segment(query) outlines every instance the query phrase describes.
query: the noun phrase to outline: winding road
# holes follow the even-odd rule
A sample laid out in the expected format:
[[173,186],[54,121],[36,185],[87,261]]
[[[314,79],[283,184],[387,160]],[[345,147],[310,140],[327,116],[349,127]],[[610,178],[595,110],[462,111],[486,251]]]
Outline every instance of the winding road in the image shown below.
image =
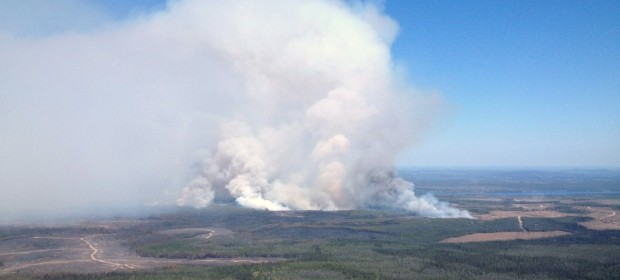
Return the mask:
[[[75,237],[46,237],[36,236],[32,239],[51,239],[74,240],[79,240],[85,243],[90,249],[92,251],[90,255],[90,260],[68,260],[48,261],[28,264],[14,267],[7,268],[2,272],[6,272],[26,268],[31,266],[35,266],[53,264],[62,264],[78,262],[93,261],[112,266],[114,267],[113,272],[119,268],[134,269],[140,266],[133,264],[127,264],[117,263],[97,258],[96,254],[100,251],[95,247],[96,243],[94,244],[87,240],[86,237],[79,238]],[[83,249],[44,249],[40,250],[36,250],[26,251],[17,252],[5,253],[0,254],[0,256],[5,255],[22,255],[40,252],[53,251],[72,251],[85,250]]]
[[84,238],[80,238],[80,240],[86,243],[90,248],[93,252],[90,255],[91,260],[105,264],[114,266],[113,272],[114,271],[120,268],[126,268],[133,269],[137,267],[137,265],[116,263],[99,259],[96,256],[99,250],[91,243],[83,237]]
[[[604,218],[610,218],[616,215],[616,212],[614,211],[609,211],[606,217]],[[593,208],[589,206],[586,208],[591,211],[597,211],[602,212],[600,211],[604,211],[606,210],[596,209]]]
[[526,230],[523,226],[523,222],[522,217],[520,214],[517,218],[518,220],[519,226],[522,230],[524,232],[528,232],[528,230]]
[[[33,271],[45,273],[66,271],[79,273],[86,272],[107,272],[121,270],[125,271],[150,269],[172,265],[186,264],[191,265],[207,265],[241,263],[261,263],[285,260],[277,258],[250,258],[204,259],[190,260],[141,257],[123,247],[118,244],[119,240],[114,238],[96,234],[82,236],[36,236],[25,237],[22,242],[13,242],[13,251],[1,250],[0,255],[4,260],[4,266],[0,268],[0,276],[19,272],[20,270]],[[224,229],[175,229],[168,234],[191,233],[199,234],[192,237],[204,240],[220,235],[229,233]],[[30,243],[38,239],[48,239],[67,240],[67,242],[46,242]],[[48,246],[48,248],[41,248],[36,246]]]

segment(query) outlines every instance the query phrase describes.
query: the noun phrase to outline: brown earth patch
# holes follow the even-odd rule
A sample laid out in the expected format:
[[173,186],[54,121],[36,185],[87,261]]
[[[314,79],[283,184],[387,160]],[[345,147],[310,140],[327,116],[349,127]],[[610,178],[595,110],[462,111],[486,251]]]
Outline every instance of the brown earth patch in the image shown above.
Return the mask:
[[589,229],[596,230],[620,230],[620,217],[616,210],[606,207],[581,207],[588,212],[587,216],[592,218],[593,220],[585,222],[579,223],[580,225],[584,226]]
[[549,231],[547,232],[506,232],[484,233],[476,233],[468,235],[444,239],[439,243],[459,243],[480,242],[499,241],[520,240],[524,240],[546,238],[561,236],[570,234],[569,232],[559,231]]
[[546,218],[550,218],[565,217],[570,215],[565,213],[564,213],[553,210],[541,210],[539,211],[492,211],[486,214],[482,214],[474,216],[478,219],[486,221],[505,218],[515,217],[519,217],[519,216],[523,217]]

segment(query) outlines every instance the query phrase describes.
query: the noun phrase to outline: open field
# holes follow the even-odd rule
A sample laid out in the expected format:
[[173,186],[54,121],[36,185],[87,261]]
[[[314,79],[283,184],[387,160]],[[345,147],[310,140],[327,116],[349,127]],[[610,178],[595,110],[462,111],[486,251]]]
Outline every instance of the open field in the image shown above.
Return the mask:
[[173,278],[200,279],[433,279],[441,278],[526,279],[612,279],[620,274],[620,233],[617,227],[620,197],[588,195],[578,196],[485,196],[475,192],[472,196],[445,196],[441,198],[470,211],[476,219],[432,219],[401,212],[378,210],[339,211],[335,212],[303,211],[272,212],[251,210],[225,205],[217,205],[204,209],[179,208],[141,219],[92,220],[76,223],[41,226],[33,225],[0,226],[0,279],[169,279]]
[[[326,278],[337,279],[373,279],[378,275],[390,279],[430,278],[477,277],[488,274],[504,278],[554,278],[571,279],[603,278],[620,273],[620,262],[612,256],[620,255],[620,230],[590,230],[581,224],[598,220],[589,216],[608,210],[589,210],[580,199],[574,204],[545,202],[545,210],[539,211],[537,206],[528,212],[508,199],[497,202],[512,210],[496,210],[498,205],[492,205],[487,213],[473,213],[481,219],[428,219],[399,212],[381,211],[350,211],[328,212],[312,211],[270,212],[249,210],[228,206],[217,206],[200,211],[188,209],[114,226],[108,221],[95,222],[51,227],[10,226],[0,229],[0,279],[37,278],[43,275],[51,279],[110,278],[133,279],[172,278],[193,275],[197,278],[223,278],[240,279],[263,278],[310,279]],[[463,205],[485,201],[467,200]],[[487,262],[473,261],[481,257]],[[570,211],[557,211],[556,207]]]
[[441,241],[443,243],[462,243],[477,242],[498,241],[521,240],[535,239],[555,237],[571,234],[569,232],[559,231],[531,232],[523,231],[525,232],[505,232],[483,233],[476,233],[468,235],[456,237],[448,238]]
[[620,230],[620,216],[617,214],[618,210],[608,207],[597,207],[587,206],[585,208],[588,213],[588,216],[592,218],[591,220],[584,222],[579,224],[591,229],[598,230]]
[[474,216],[478,219],[483,220],[492,220],[513,217],[527,217],[548,218],[556,218],[569,216],[570,214],[551,210],[547,210],[539,211],[538,210],[532,211],[504,211],[498,210],[500,211],[492,211],[485,214],[481,214]]

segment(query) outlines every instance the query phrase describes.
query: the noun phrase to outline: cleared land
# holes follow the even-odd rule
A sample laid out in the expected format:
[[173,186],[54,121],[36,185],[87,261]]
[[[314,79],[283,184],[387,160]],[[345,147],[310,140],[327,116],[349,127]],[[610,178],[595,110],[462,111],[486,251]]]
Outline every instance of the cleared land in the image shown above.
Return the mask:
[[480,242],[501,241],[537,239],[555,237],[566,235],[570,235],[571,233],[563,231],[529,231],[524,227],[523,216],[539,218],[554,218],[567,216],[567,214],[554,211],[542,211],[536,210],[541,208],[550,207],[549,205],[545,206],[541,203],[540,206],[536,207],[520,205],[513,205],[515,206],[532,210],[524,212],[520,211],[492,211],[488,214],[477,216],[482,220],[487,220],[487,221],[506,218],[516,217],[517,224],[521,231],[519,232],[502,232],[480,233],[475,233],[457,237],[453,237],[442,240],[441,243],[457,243]]
[[441,243],[458,243],[479,242],[498,241],[521,240],[538,239],[543,238],[556,237],[565,235],[569,235],[572,233],[561,231],[549,231],[547,232],[505,232],[483,233],[477,233],[458,237],[448,238],[441,241]]
[[[620,272],[620,231],[617,226],[620,198],[609,194],[618,188],[620,173],[598,171],[562,172],[502,171],[439,171],[411,173],[422,188],[434,189],[440,198],[471,212],[478,219],[432,219],[394,211],[370,210],[326,212],[318,211],[294,211],[274,212],[258,211],[217,204],[201,210],[187,208],[167,209],[154,216],[137,220],[119,218],[105,221],[96,220],[78,224],[35,226],[0,226],[0,279],[230,279],[536,279],[616,279]],[[557,189],[553,193],[567,193],[571,195],[544,196],[537,193]],[[462,189],[458,196],[440,194]],[[571,196],[582,192],[585,185],[588,189],[588,195]],[[502,192],[517,196],[496,195]],[[496,192],[485,197],[484,192]],[[523,192],[536,194],[527,197]],[[472,193],[468,198],[459,196]],[[600,191],[605,195],[591,194]]]
[[532,203],[509,199],[477,200],[460,200],[461,207],[480,210],[475,215],[479,219],[432,219],[413,216],[407,213],[383,211],[343,211],[331,212],[309,211],[271,212],[249,210],[227,206],[219,206],[202,210],[189,209],[136,221],[91,221],[83,224],[49,227],[0,227],[0,279],[12,279],[18,276],[27,279],[38,279],[44,276],[50,279],[154,279],[192,278],[197,279],[261,279],[361,279],[462,278],[464,274],[473,279],[484,276],[503,279],[546,278],[572,279],[609,278],[619,273],[620,264],[614,256],[620,254],[620,235],[617,231],[588,229],[580,225],[597,215],[604,219],[615,219],[615,209],[585,200],[570,202],[549,201]]
[[508,218],[515,217],[515,218],[520,216],[523,217],[548,218],[556,218],[569,216],[571,214],[556,211],[552,210],[543,210],[541,211],[492,211],[486,214],[481,214],[474,216],[478,219],[488,221],[498,219]]
[[[50,236],[20,236],[12,238],[6,238],[0,244],[0,257],[4,263],[0,270],[0,274],[9,275],[16,272],[41,273],[66,272],[78,272],[82,273],[141,270],[150,270],[160,267],[167,267],[179,265],[217,265],[237,263],[258,263],[282,260],[274,258],[220,258],[214,259],[210,258],[189,260],[181,259],[154,258],[138,256],[134,250],[125,245],[126,241],[122,235],[116,234],[96,234],[86,235],[81,237],[69,234],[61,234]],[[167,230],[165,234],[191,234],[193,238],[200,238],[207,239],[216,233],[220,235],[232,233],[225,229],[210,230],[190,228],[192,229],[175,229]]]
[[620,230],[620,217],[617,213],[617,210],[612,209],[608,207],[593,207],[589,206],[584,208],[588,211],[588,216],[593,219],[590,221],[579,223],[582,225],[590,229],[597,230]]

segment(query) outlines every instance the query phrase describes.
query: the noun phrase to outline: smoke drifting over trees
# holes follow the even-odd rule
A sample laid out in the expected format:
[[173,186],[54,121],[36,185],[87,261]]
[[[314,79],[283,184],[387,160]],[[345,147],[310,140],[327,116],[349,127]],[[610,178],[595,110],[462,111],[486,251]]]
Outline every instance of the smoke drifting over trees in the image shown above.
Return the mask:
[[418,94],[399,81],[390,54],[390,46],[397,33],[398,25],[372,4],[349,4],[337,1],[187,1],[171,2],[166,10],[103,27],[91,32],[67,33],[41,38],[26,38],[0,33],[0,210],[6,218],[23,211],[37,213],[59,208],[141,204],[155,202],[205,207],[215,200],[233,201],[245,207],[271,210],[304,209],[339,210],[371,207],[404,209],[430,217],[469,217],[468,212],[455,209],[429,196],[416,196],[412,185],[396,175],[392,165],[398,153],[414,144],[432,122],[440,102],[436,96]]

